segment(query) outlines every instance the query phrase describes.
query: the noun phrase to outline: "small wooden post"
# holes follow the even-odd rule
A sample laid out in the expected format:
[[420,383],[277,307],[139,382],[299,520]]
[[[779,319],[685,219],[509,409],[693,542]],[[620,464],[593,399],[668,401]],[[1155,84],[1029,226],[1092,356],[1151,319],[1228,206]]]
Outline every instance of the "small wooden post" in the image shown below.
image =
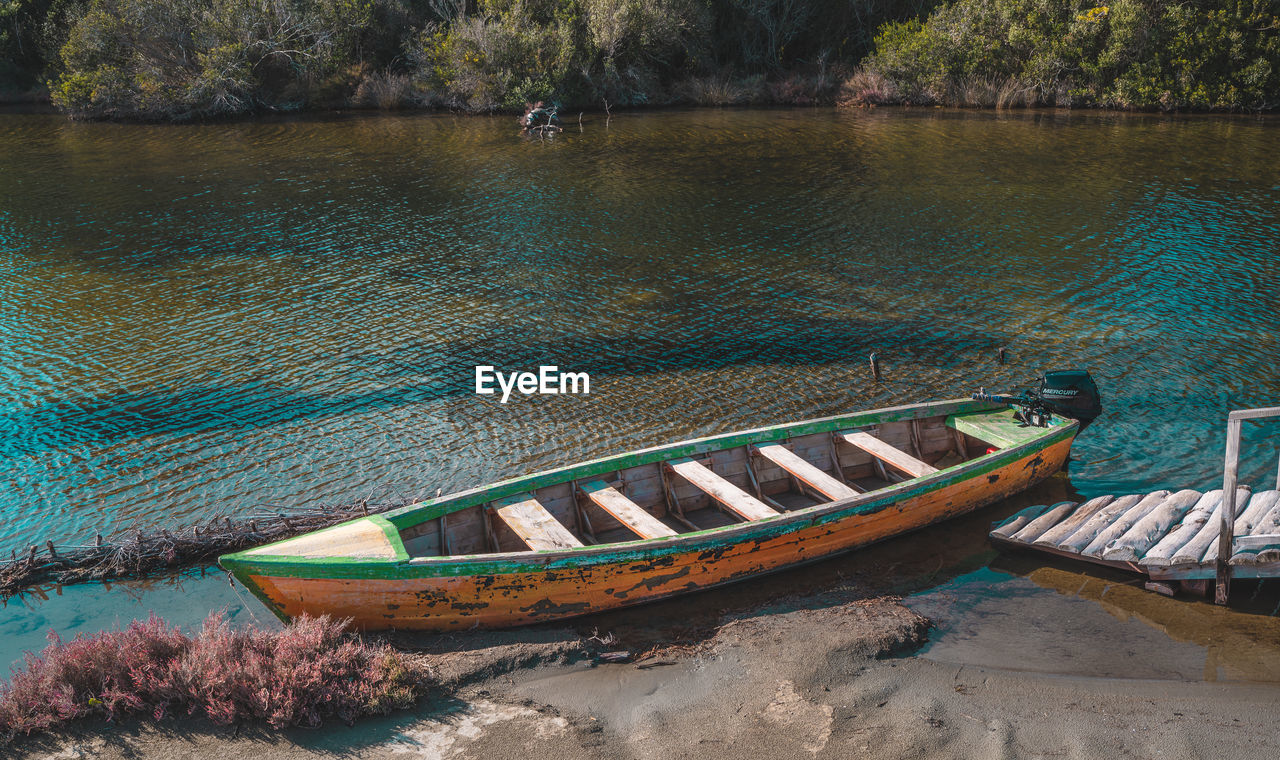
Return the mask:
[[103,544],[103,540],[102,536],[100,532],[95,532],[95,546],[100,548]]
[[1002,365],[1006,363],[1006,347],[1000,347],[997,352],[998,363]]
[[47,540],[46,545],[48,549],[50,557],[56,560],[58,556],[55,550],[54,544],[51,540]]
[[28,564],[34,564],[38,548],[36,545],[31,545],[28,560]]
[[877,352],[872,352],[869,357],[870,368],[874,381],[879,382],[881,378]]
[[1239,448],[1241,429],[1241,420],[1232,413],[1228,420],[1226,450],[1224,462],[1223,501],[1221,512],[1221,525],[1219,539],[1216,578],[1215,602],[1221,606],[1228,603],[1231,568],[1229,561],[1231,557],[1233,542],[1233,528],[1236,517],[1236,494]]

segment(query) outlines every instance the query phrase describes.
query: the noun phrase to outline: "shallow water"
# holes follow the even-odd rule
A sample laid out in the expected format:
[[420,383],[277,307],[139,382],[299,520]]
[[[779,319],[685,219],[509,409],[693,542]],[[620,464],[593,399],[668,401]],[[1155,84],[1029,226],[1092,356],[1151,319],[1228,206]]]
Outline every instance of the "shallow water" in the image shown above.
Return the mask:
[[[257,504],[330,504],[376,494],[409,498],[674,439],[1028,382],[1045,368],[1088,366],[1101,383],[1106,413],[1078,440],[1069,477],[1052,489],[1083,496],[1175,486],[1209,488],[1219,479],[1227,410],[1276,403],[1280,268],[1280,122],[1262,119],[896,111],[707,111],[591,117],[549,143],[519,139],[510,120],[441,116],[343,117],[175,127],[70,123],[52,115],[0,115],[0,551],[138,525],[184,522]],[[0,621],[0,658],[39,641],[42,629],[91,630],[149,608],[188,623],[213,606],[242,607],[220,577],[168,592],[83,589],[8,604]],[[529,370],[543,363],[591,373],[592,395],[497,399],[471,393],[474,364]],[[979,576],[975,600],[1061,592],[1034,574],[990,569]],[[1241,479],[1259,485],[1275,479],[1275,427],[1248,426]],[[886,380],[869,383],[866,355],[879,351]],[[971,556],[994,557],[976,530],[965,545]],[[1009,365],[993,361],[998,346],[1009,346]]]

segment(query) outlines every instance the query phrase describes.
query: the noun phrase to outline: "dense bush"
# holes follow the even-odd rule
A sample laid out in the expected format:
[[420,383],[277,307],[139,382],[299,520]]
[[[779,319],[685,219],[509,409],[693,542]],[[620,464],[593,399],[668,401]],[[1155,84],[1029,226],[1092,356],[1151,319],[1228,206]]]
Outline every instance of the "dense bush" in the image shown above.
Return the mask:
[[1087,0],[958,0],[935,11],[925,19],[885,24],[875,41],[875,52],[866,62],[863,80],[851,87],[854,100],[988,106],[1020,104],[1091,105],[1133,108],[1260,109],[1277,107],[1280,97],[1280,0],[1115,0],[1109,5],[1096,5]]
[[175,118],[237,114],[261,107],[295,109],[314,99],[351,89],[358,41],[372,19],[370,0],[99,0],[93,2],[73,26],[61,51],[63,71],[51,90],[54,103],[77,115],[93,117]]
[[[319,105],[381,108],[444,107],[470,111],[519,110],[527,102],[545,100],[570,108],[686,102],[719,105],[754,103],[938,103],[998,106],[1034,104],[1213,109],[1273,108],[1280,104],[1280,0],[1114,0],[957,0],[935,7],[936,0],[0,0],[0,93],[48,81],[54,103],[79,117],[180,119]],[[864,62],[838,95],[832,77]]]
[[633,106],[663,99],[663,85],[694,60],[707,35],[709,20],[706,8],[694,0],[480,0],[477,12],[426,29],[413,44],[409,53],[421,92],[431,93],[433,101],[470,110],[516,109],[527,102],[556,99],[567,105],[600,105],[604,102]]
[[193,637],[155,617],[132,623],[128,628],[62,641],[51,633],[49,646],[39,655],[27,654],[25,665],[0,687],[0,738],[44,731],[71,720],[94,716],[112,719],[144,714],[158,720],[171,712],[201,715],[221,724],[258,719],[275,726],[315,726],[332,717],[349,722],[362,715],[379,714],[411,705],[425,690],[426,674],[387,646],[372,646],[343,631],[343,624],[324,618],[301,617],[280,633],[251,628],[234,630],[221,615],[212,615]]

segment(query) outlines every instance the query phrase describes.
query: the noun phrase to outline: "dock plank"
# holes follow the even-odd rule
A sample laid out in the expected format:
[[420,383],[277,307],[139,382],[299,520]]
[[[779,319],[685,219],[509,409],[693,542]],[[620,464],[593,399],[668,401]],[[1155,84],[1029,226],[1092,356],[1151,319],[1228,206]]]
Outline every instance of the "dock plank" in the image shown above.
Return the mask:
[[1080,505],[1067,517],[1059,522],[1036,538],[1032,543],[1036,545],[1052,547],[1056,548],[1059,542],[1068,537],[1080,527],[1091,517],[1114,500],[1114,495],[1103,495],[1089,500]]
[[584,545],[530,494],[522,494],[493,504],[493,512],[533,551],[548,551],[570,549]]
[[859,491],[843,483],[778,443],[755,445],[754,450],[762,456],[783,469],[814,490],[834,501],[859,495]]
[[870,454],[886,464],[904,472],[914,478],[923,477],[938,472],[936,468],[916,458],[865,432],[860,431],[848,432],[842,431],[837,435],[840,439]]
[[1094,538],[1102,530],[1111,524],[1112,520],[1122,514],[1141,500],[1142,495],[1134,494],[1119,497],[1085,521],[1079,528],[1064,539],[1056,548],[1061,551],[1073,553],[1080,553]]
[[1222,497],[1221,488],[1204,493],[1193,507],[1185,513],[1181,520],[1175,525],[1153,546],[1138,559],[1139,564],[1158,567],[1167,566],[1174,554],[1196,535],[1221,503]]
[[[1253,492],[1246,505],[1237,498],[1237,518],[1233,525],[1233,536],[1249,535],[1253,527],[1280,499],[1280,491],[1270,490]],[[1200,560],[1201,564],[1216,562],[1218,557],[1218,549],[1216,540],[1212,545],[1208,546]]]
[[[1069,503],[1030,507],[1000,523],[989,534],[993,541],[1146,574],[1155,585],[1175,589],[1178,582],[1202,583],[1219,577],[1218,555],[1223,503],[1220,490],[1201,493],[1190,488],[1173,493],[1167,491],[1098,498],[1077,506]],[[1237,517],[1233,523],[1235,541],[1230,562],[1232,576],[1240,578],[1280,578],[1280,490],[1253,492],[1247,485],[1240,485],[1235,495]]]
[[1160,490],[1146,495],[1128,510],[1118,515],[1103,529],[1092,540],[1080,553],[1099,558],[1103,558],[1103,552],[1108,544],[1122,535],[1153,510],[1157,508],[1173,495],[1168,490]]
[[1071,514],[1079,505],[1075,502],[1064,501],[1054,505],[1044,513],[1035,519],[1011,536],[1012,540],[1024,543],[1031,543],[1043,533]]
[[708,468],[689,458],[682,458],[668,463],[669,468],[731,511],[748,520],[757,520],[779,515],[780,513],[766,505]]
[[1011,516],[991,531],[990,536],[1007,539],[1044,513],[1049,509],[1049,505],[1036,505],[1025,509]]
[[1114,561],[1136,561],[1158,542],[1203,497],[1200,492],[1190,489],[1184,489],[1172,495],[1135,522],[1131,527],[1100,550],[1103,559]]
[[[1240,538],[1247,539],[1255,535],[1275,534],[1280,526],[1280,491],[1263,491],[1256,495],[1250,502],[1249,509],[1236,521],[1236,538],[1230,565],[1259,564],[1258,554],[1266,549],[1266,545],[1256,548],[1251,541],[1240,542]],[[1254,508],[1254,500],[1258,500],[1258,506]]]
[[1280,504],[1272,508],[1253,528],[1249,535],[1237,537],[1233,548],[1234,552],[1229,562],[1233,565],[1254,565],[1280,561]]
[[579,489],[593,503],[623,524],[627,528],[641,538],[656,538],[678,536],[677,532],[659,520],[623,494],[603,481],[596,480],[579,485]]

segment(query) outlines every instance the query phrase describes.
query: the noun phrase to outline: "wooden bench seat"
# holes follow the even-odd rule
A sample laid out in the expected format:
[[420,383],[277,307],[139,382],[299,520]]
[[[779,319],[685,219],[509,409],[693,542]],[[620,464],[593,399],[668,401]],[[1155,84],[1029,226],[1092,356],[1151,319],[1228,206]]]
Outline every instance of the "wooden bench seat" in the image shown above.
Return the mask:
[[492,510],[532,551],[548,551],[570,549],[584,545],[530,494],[520,495],[496,502],[492,506]]
[[667,463],[670,469],[732,512],[747,520],[756,520],[781,514],[750,495],[701,464],[691,459],[683,458]]
[[579,489],[595,505],[619,521],[627,528],[641,538],[655,538],[677,536],[677,532],[659,520],[620,492],[603,481],[596,480],[579,485]]
[[836,500],[856,496],[860,493],[852,487],[838,480],[786,448],[782,444],[770,443],[753,447],[754,451],[771,462],[780,467],[801,482],[831,500]]
[[870,454],[882,462],[915,478],[922,477],[938,472],[936,468],[910,455],[867,433],[860,432],[840,432],[837,438]]

